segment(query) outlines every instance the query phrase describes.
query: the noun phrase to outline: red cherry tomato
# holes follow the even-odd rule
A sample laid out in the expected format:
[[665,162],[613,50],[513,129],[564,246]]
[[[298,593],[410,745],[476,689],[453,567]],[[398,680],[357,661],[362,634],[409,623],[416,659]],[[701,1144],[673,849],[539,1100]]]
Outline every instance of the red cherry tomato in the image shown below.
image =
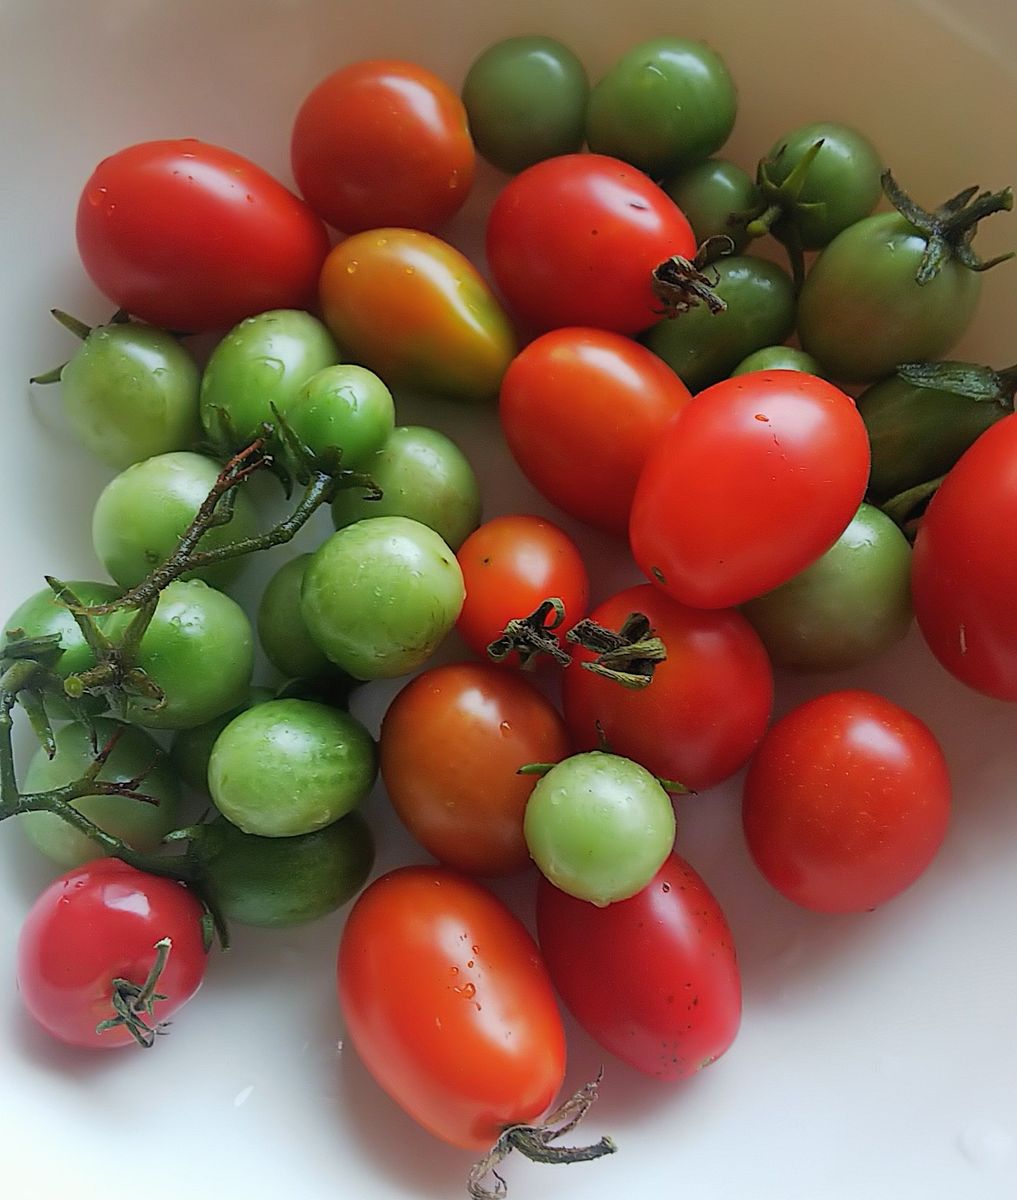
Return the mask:
[[736,376],[700,392],[673,423],[649,459],[637,487],[629,525],[633,555],[646,576],[680,602],[702,608],[732,607],[779,586],[827,551],[852,519],[864,494],[869,472],[869,445],[864,425],[850,397],[828,382],[802,372],[778,370]]
[[640,690],[630,690],[581,667],[595,656],[580,648],[564,674],[562,698],[567,726],[577,750],[596,749],[603,735],[612,752],[635,760],[659,777],[676,780],[693,789],[705,789],[729,777],[745,763],[762,738],[770,716],[773,694],[772,668],[760,639],[744,617],[734,610],[708,611],[687,608],[647,584],[620,592],[592,611],[591,618],[606,627],[617,631],[631,612],[643,612],[667,647],[667,659],[657,666],[650,685]]
[[338,957],[338,990],[346,1026],[361,1059],[382,1088],[423,1127],[450,1144],[473,1150],[489,1149],[508,1125],[535,1122],[547,1111],[563,1083],[565,1059],[564,1033],[551,985],[536,946],[524,927],[497,899],[473,881],[445,868],[405,867],[381,877],[362,893],[346,922]]
[[949,820],[951,789],[947,765],[934,736],[920,720],[883,697],[863,691],[841,691],[824,695],[800,705],[771,728],[752,763],[744,787],[743,818],[749,848],[762,873],[777,890],[799,905],[822,912],[852,912],[868,910],[887,901],[912,884],[930,864],[945,836]]
[[318,277],[330,244],[324,226],[307,205],[261,168],[229,150],[192,139],[137,143],[101,161],[83,189],[77,211],[77,243],[83,264],[95,284],[113,302],[141,320],[169,329],[196,332],[230,327],[246,317],[277,308],[311,308],[315,303]]
[[385,225],[433,231],[451,218],[466,199],[474,177],[475,155],[464,108],[457,94],[437,76],[413,63],[391,60],[363,60],[328,75],[306,98],[296,117],[291,144],[292,168],[299,188],[311,207],[329,224],[349,234]]
[[646,460],[671,419],[692,397],[683,382],[661,359],[630,339],[604,330],[569,328],[549,332],[528,345],[512,362],[502,382],[500,397],[501,423],[513,455],[527,477],[547,499],[572,516],[610,532],[625,534],[636,484]]
[[151,1027],[165,1020],[193,996],[202,981],[207,961],[201,926],[203,908],[196,898],[176,881],[143,873],[116,859],[104,858],[74,869],[53,882],[35,901],[20,932],[17,965],[18,986],[25,1006],[38,1023],[56,1039],[75,1046],[106,1049],[135,1043],[124,1024],[100,1033],[96,1026],[115,1015],[112,1001],[114,980],[123,979],[141,989],[156,958],[155,944],[165,937],[173,943],[155,991],[167,997],[155,1003],[153,1016],[144,1018]]
[[703,880],[679,856],[671,855],[648,886],[631,898],[601,908],[565,894],[541,877],[538,887],[537,920],[539,941],[552,981],[565,1003],[584,1029],[604,1048],[639,1071],[666,1081],[686,1078],[718,1058],[733,1042],[741,1020],[741,986],[734,946],[724,914]]
[[632,334],[653,325],[660,317],[660,304],[652,288],[651,274],[659,264],[675,254],[692,259],[697,247],[689,222],[668,195],[639,170],[617,159],[597,154],[572,154],[546,160],[522,171],[502,190],[491,211],[487,231],[487,258],[495,280],[514,312],[539,331],[565,326],[588,326]]

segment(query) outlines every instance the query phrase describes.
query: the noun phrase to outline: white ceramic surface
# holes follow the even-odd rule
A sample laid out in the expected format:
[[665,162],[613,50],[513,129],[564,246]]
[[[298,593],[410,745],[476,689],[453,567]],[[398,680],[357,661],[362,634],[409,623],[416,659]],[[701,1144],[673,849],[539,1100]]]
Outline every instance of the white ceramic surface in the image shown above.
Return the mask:
[[[1010,0],[857,0],[847,5],[804,0],[641,0],[517,0],[512,5],[474,0],[372,0],[0,0],[0,352],[5,518],[1,526],[0,610],[8,612],[52,570],[71,578],[97,575],[88,534],[91,503],[108,474],[51,428],[52,396],[31,394],[26,379],[68,353],[70,341],[45,315],[54,304],[96,321],[110,312],[77,265],[72,221],[78,190],[97,159],[137,139],[190,135],[231,146],[286,178],[289,124],[303,93],[339,63],[368,55],[413,57],[458,83],[473,54],[497,36],[541,31],[571,42],[596,76],[627,44],[665,31],[707,38],[727,57],[741,89],[741,112],[729,151],[747,165],[784,130],[805,119],[842,118],[867,129],[918,197],[932,202],[967,184],[1017,182],[1014,96],[1017,13]],[[1017,1194],[1017,960],[1011,923],[1017,915],[1017,709],[976,697],[943,674],[914,636],[873,668],[823,680],[780,680],[779,708],[826,686],[864,683],[915,710],[941,737],[956,779],[956,819],[941,857],[911,892],[872,915],[829,919],[799,911],[766,888],[747,860],[738,823],[738,780],[681,806],[680,845],[727,907],[744,967],[745,1011],[742,1034],[727,1056],[687,1086],[663,1087],[611,1061],[587,1134],[613,1133],[620,1153],[593,1166],[506,1169],[516,1200],[605,1200],[623,1193],[711,1200],[1009,1200]],[[0,1194],[13,1200],[123,1196],[319,1200],[460,1197],[469,1156],[433,1142],[375,1088],[344,1038],[333,994],[334,955],[341,917],[290,934],[237,930],[235,950],[213,962],[204,990],[153,1054],[80,1055],[51,1044],[22,1017],[13,985],[14,939],[22,915],[52,871],[8,828],[0,828]],[[548,510],[516,474],[490,416],[404,402],[403,420],[426,420],[455,435],[481,467],[488,513]],[[961,350],[997,364],[1012,361],[1017,264],[989,276],[978,325]],[[575,530],[596,569],[598,596],[631,573],[605,538]],[[412,854],[377,792],[368,812],[384,843],[379,868]],[[450,236],[472,250],[496,181],[490,172]],[[603,1056],[571,1023],[569,1084],[589,1079]],[[980,243],[988,253],[1017,242],[1017,222],[996,218]],[[373,688],[362,710],[375,723],[396,685]],[[249,571],[249,595],[279,560],[276,554]]]

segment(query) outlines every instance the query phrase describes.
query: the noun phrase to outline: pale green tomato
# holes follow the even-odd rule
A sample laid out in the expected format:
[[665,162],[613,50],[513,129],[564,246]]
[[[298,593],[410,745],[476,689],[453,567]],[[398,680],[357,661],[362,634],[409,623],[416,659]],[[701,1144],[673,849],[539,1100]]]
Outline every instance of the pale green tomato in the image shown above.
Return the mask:
[[328,658],[313,640],[302,617],[300,596],[305,571],[312,554],[304,553],[283,564],[269,581],[262,596],[257,613],[257,630],[262,647],[270,662],[286,677],[315,677],[334,669]]
[[786,345],[774,345],[762,348],[748,355],[730,372],[732,376],[767,370],[792,370],[823,377],[822,368],[814,358],[803,351]]
[[224,728],[238,715],[249,708],[274,698],[274,692],[269,687],[251,686],[246,700],[239,706],[201,725],[179,731],[174,735],[170,749],[170,762],[179,779],[194,791],[207,794],[208,786],[207,781],[208,763],[214,743]]
[[307,380],[285,412],[286,419],[301,439],[317,454],[336,448],[342,451],[341,464],[346,469],[357,469],[385,444],[395,425],[395,408],[391,392],[377,375],[363,367],[347,364],[336,364],[316,373]]

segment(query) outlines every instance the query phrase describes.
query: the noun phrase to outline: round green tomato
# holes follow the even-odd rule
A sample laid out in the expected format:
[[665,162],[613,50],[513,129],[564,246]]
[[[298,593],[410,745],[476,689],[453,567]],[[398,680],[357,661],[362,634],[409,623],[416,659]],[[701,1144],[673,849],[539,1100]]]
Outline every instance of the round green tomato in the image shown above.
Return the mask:
[[774,345],[765,347],[748,355],[730,372],[732,376],[767,370],[792,370],[822,377],[822,369],[816,360],[802,350],[784,345]]
[[795,297],[792,281],[786,272],[771,262],[748,256],[735,256],[719,260],[711,269],[717,276],[715,291],[727,304],[727,310],[714,314],[702,303],[673,319],[662,320],[644,335],[645,344],[671,367],[694,393],[729,376],[732,370],[750,353],[784,340],[794,327]]
[[734,84],[722,59],[706,45],[680,38],[662,37],[638,45],[622,57],[592,90],[587,110],[586,135],[590,151],[617,157],[658,178],[707,158],[725,143],[733,127],[737,106]]
[[471,135],[479,153],[493,165],[508,172],[517,172],[543,159],[578,151],[582,145],[589,84],[583,64],[569,48],[549,37],[523,36],[506,39],[489,47],[472,63],[463,85],[462,99],[467,112]]
[[213,894],[224,917],[244,925],[264,927],[288,927],[312,921],[338,909],[361,890],[374,862],[374,841],[368,825],[358,812],[354,811],[320,830],[291,837],[263,837],[245,833],[230,822],[222,819],[206,827],[206,865]]
[[740,253],[750,241],[746,228],[747,218],[757,212],[761,203],[761,194],[754,180],[738,165],[722,159],[709,159],[686,168],[663,183],[663,187],[689,220],[699,244],[714,236],[726,236],[732,239],[734,253]]
[[286,677],[315,677],[332,670],[332,664],[310,635],[301,613],[300,598],[304,574],[312,554],[304,553],[284,563],[270,579],[261,598],[257,614],[257,630],[262,647],[271,664]]
[[[145,853],[157,850],[164,836],[177,824],[179,809],[179,787],[166,756],[153,739],[141,730],[105,718],[95,720],[95,745],[100,751],[116,733],[120,735],[98,776],[99,780],[122,783],[144,776],[136,790],[158,802],[153,804],[125,796],[87,795],[73,801],[73,806],[104,831],[120,838],[134,849]],[[23,780],[24,792],[41,792],[62,787],[80,778],[97,757],[88,725],[70,722],[55,731],[56,755],[50,760],[41,746],[30,761]],[[22,815],[21,826],[30,841],[45,855],[65,869],[81,865],[105,854],[100,846],[54,813],[35,812]]]
[[207,722],[189,729],[180,730],[174,735],[170,748],[170,762],[179,779],[196,792],[207,793],[208,787],[207,779],[208,763],[214,743],[222,731],[236,716],[250,708],[274,698],[275,694],[269,687],[251,686],[246,700],[239,706]]
[[285,416],[304,384],[316,373],[338,362],[340,355],[334,340],[325,325],[303,310],[272,310],[246,319],[232,329],[214,349],[203,374],[200,390],[200,418],[207,433],[239,449],[261,435],[263,424],[274,422],[272,404]]
[[462,573],[452,550],[434,531],[416,521],[396,516],[363,520],[337,531],[316,551],[306,569],[302,590],[301,611],[312,637],[334,663],[357,679],[387,678],[405,674],[424,664],[454,627],[465,597]]
[[339,492],[332,506],[332,516],[337,529],[366,518],[385,516],[405,516],[432,528],[455,551],[480,524],[481,500],[478,480],[469,462],[458,446],[443,434],[427,427],[403,426],[395,429],[384,445],[362,468],[383,492],[380,500],[365,500],[363,489],[351,488]]
[[317,372],[308,379],[286,411],[286,417],[294,431],[317,455],[335,447],[342,451],[341,465],[347,469],[357,469],[382,447],[394,428],[395,410],[391,392],[376,374],[360,366],[338,363]]
[[201,434],[198,413],[199,371],[192,357],[175,336],[151,326],[132,322],[95,327],[61,372],[61,402],[71,430],[84,447],[110,466],[121,469],[158,454],[184,449],[194,444]]
[[[132,698],[126,714],[133,723],[156,729],[185,729],[198,726],[242,704],[247,696],[253,667],[253,633],[245,613],[233,600],[199,580],[171,582],[161,593],[154,615],[140,642],[137,664],[164,694],[162,703],[143,697]],[[136,614],[127,610],[112,615],[106,630],[113,639],[121,638]]]
[[[192,452],[180,451],[157,456],[133,465],[114,478],[101,492],[93,513],[92,531],[94,551],[113,579],[124,588],[134,587],[172,554],[217,479],[221,468],[213,459]],[[242,488],[237,491],[232,519],[226,524],[209,529],[198,545],[202,549],[211,549],[254,535],[258,529],[257,515],[251,499]],[[198,578],[222,588],[237,576],[243,562],[239,558],[196,570],[184,578]]]
[[554,766],[535,786],[525,809],[524,834],[531,857],[548,880],[562,891],[601,906],[633,896],[648,884],[673,849],[676,826],[671,800],[655,776],[631,760],[598,751],[575,755]]
[[286,699],[269,701],[243,712],[227,725],[214,744],[208,767],[208,787],[218,811],[244,832],[269,838],[298,836],[326,827],[347,814],[366,796],[374,782],[377,767],[375,744],[366,729],[347,713],[309,701]]
[[909,582],[911,551],[908,541],[896,524],[878,509],[864,503],[833,547],[801,573],[771,592],[742,606],[742,611],[755,628],[776,666],[799,670],[828,671],[847,669],[877,656],[904,636],[912,620]]

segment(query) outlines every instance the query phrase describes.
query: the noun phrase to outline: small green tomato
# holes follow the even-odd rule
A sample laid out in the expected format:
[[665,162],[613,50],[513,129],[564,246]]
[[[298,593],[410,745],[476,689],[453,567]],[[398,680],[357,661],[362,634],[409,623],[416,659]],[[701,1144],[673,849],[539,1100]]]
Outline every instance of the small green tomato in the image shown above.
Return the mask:
[[391,392],[377,375],[363,367],[347,364],[339,364],[324,368],[309,378],[286,410],[285,416],[294,431],[317,455],[335,447],[342,451],[341,464],[346,469],[359,469],[386,441],[395,426],[395,409]]
[[270,579],[261,598],[257,614],[257,630],[262,647],[270,662],[286,677],[317,677],[334,669],[328,658],[312,638],[301,613],[301,590],[306,568],[311,558],[311,553],[304,553],[284,563]]
[[250,708],[275,698],[272,689],[260,686],[251,686],[246,700],[239,706],[198,726],[178,731],[173,738],[170,749],[170,762],[179,779],[196,792],[207,793],[208,789],[207,777],[209,760],[213,746],[220,733],[236,716]]

